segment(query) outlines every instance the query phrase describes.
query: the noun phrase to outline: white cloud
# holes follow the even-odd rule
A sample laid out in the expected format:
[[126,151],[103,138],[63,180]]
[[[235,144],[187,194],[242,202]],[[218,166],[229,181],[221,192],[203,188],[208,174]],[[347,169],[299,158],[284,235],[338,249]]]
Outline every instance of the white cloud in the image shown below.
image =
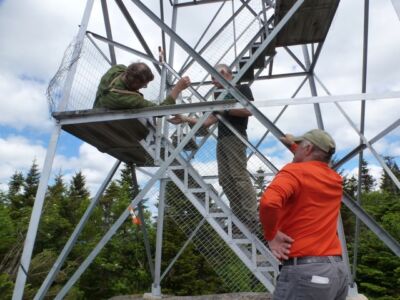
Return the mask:
[[43,83],[32,80],[26,80],[4,73],[0,73],[0,101],[0,105],[2,112],[0,115],[0,126],[8,126],[16,129],[20,131],[29,127],[32,129],[43,131],[49,131],[52,123],[49,116],[49,112],[45,95],[45,91],[46,87]]
[[21,171],[26,170],[32,165],[32,161],[36,159],[38,164],[42,165],[46,151],[43,145],[34,141],[30,141],[24,137],[20,136],[11,136],[7,138],[0,138],[0,155],[1,159],[0,176],[0,182],[4,183],[4,182],[8,180],[12,174],[16,171]]
[[2,59],[0,62],[0,69],[9,71],[19,75],[26,74],[42,79],[47,79],[55,70],[61,59],[64,49],[72,38],[77,32],[80,19],[83,11],[85,1],[71,0],[54,1],[48,0],[39,1],[33,0],[27,0],[22,3],[18,1],[9,1],[5,0],[0,7],[0,37],[3,46],[0,49],[0,55]]
[[[86,178],[87,185],[90,191],[94,194],[99,186],[101,184],[114,163],[115,159],[105,154],[101,153],[93,147],[83,142],[79,149],[79,156],[66,157],[66,156],[57,154],[54,159],[52,170],[52,175],[60,173],[64,175],[64,179],[68,182],[76,172],[81,171]],[[35,159],[41,172],[46,154],[46,147],[39,142],[30,140],[22,136],[10,136],[6,138],[0,138],[0,157],[2,158],[0,162],[0,182],[4,189],[11,176],[16,170],[25,173],[31,166]]]

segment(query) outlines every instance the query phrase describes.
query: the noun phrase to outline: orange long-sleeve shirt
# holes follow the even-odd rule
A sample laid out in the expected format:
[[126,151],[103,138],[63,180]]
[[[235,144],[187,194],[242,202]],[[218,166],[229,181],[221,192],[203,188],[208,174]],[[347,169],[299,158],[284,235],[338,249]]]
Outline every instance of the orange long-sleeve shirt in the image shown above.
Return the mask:
[[340,241],[337,235],[337,222],[342,196],[342,178],[324,162],[316,161],[288,163],[275,177],[262,196],[260,203],[260,219],[264,229],[264,235],[267,240],[272,240],[278,230],[294,239],[289,257],[314,256],[341,255],[341,248]]

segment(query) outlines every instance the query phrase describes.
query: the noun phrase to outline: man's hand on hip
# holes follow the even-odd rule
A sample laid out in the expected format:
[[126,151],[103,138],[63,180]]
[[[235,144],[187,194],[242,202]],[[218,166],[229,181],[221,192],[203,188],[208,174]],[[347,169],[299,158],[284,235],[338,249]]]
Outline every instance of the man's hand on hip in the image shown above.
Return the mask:
[[277,259],[283,259],[285,260],[289,258],[290,249],[292,244],[294,240],[290,237],[282,232],[278,231],[274,238],[270,241],[268,241],[268,244],[272,252]]

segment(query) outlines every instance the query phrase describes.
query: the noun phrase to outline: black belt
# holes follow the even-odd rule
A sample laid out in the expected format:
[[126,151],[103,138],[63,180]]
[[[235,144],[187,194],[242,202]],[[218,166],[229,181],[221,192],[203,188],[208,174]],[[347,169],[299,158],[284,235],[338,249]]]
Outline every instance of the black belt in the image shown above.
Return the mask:
[[343,257],[339,256],[306,256],[304,257],[299,257],[289,258],[288,260],[284,260],[282,261],[282,265],[286,266],[287,265],[299,265],[303,264],[322,263],[330,263],[331,261],[332,260],[336,262],[341,262]]

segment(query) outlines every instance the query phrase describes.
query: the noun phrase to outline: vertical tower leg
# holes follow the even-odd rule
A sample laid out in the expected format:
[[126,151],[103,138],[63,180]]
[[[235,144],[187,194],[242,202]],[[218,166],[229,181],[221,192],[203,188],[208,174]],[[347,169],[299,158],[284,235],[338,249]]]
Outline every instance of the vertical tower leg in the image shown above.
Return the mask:
[[339,238],[341,243],[342,252],[342,256],[346,266],[349,278],[349,287],[348,296],[353,296],[358,294],[357,286],[354,281],[352,277],[352,273],[351,272],[349,259],[346,240],[343,225],[341,214],[339,214],[338,223],[338,230],[337,228]]
[[157,226],[156,244],[155,261],[155,268],[154,281],[152,287],[152,297],[161,297],[161,288],[160,284],[161,270],[162,246],[163,232],[164,219],[165,201],[166,179],[160,179],[160,196],[158,209]]
[[23,251],[18,271],[12,299],[15,300],[19,300],[23,298],[24,289],[31,260],[34,245],[41,215],[50,174],[58,140],[61,130],[61,126],[56,125],[53,130],[46,155],[38,187],[32,212],[26,237]]
[[[143,210],[142,202],[138,202],[138,210],[139,218],[141,222],[140,228],[141,228],[143,235],[145,248],[148,261],[149,265],[150,272],[153,279],[154,279],[154,270],[153,261],[151,253],[150,245],[146,228]],[[132,164],[132,181],[134,189],[134,195],[132,199],[132,201],[137,194],[138,194],[139,190],[139,186],[137,180],[136,172],[136,168],[135,164]]]

